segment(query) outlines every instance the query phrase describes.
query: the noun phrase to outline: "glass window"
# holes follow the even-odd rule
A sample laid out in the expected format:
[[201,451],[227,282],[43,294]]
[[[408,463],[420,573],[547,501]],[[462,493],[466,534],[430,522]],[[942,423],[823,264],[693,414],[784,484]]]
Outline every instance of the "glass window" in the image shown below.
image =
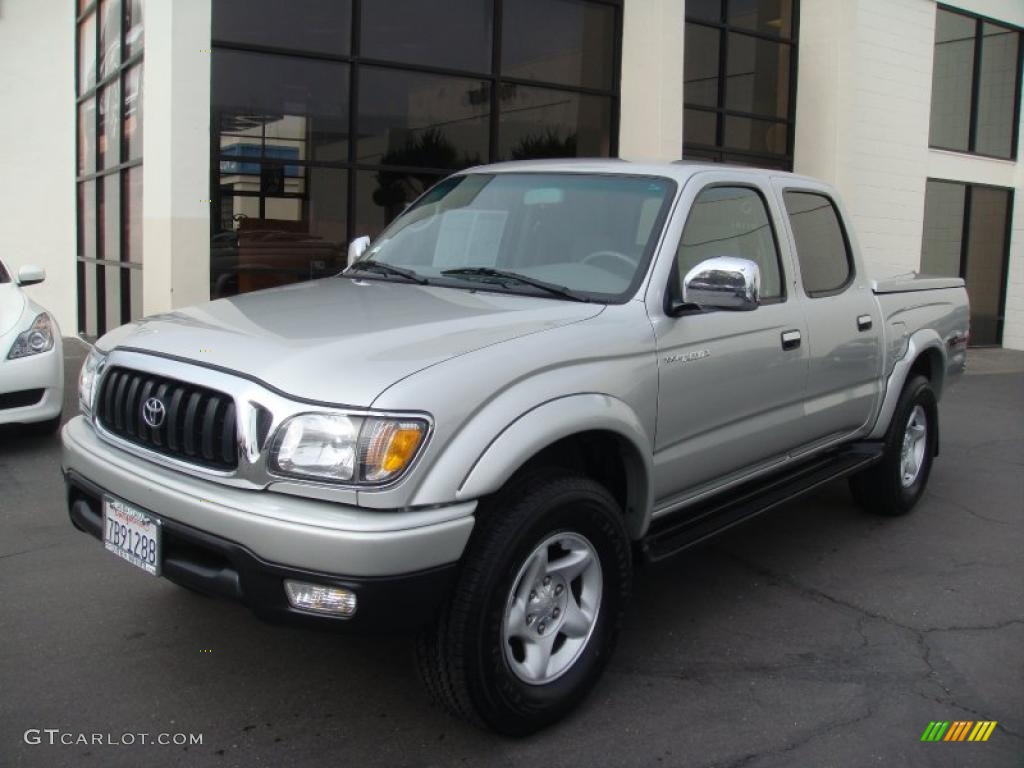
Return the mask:
[[124,122],[123,126],[124,138],[124,160],[130,160],[142,158],[143,128],[142,112],[143,106],[142,90],[143,78],[143,65],[139,64],[126,72],[124,76]]
[[820,194],[790,191],[783,194],[795,242],[805,292],[812,297],[833,293],[845,287],[852,278],[852,265],[838,213],[830,199]]
[[[125,48],[125,55],[129,58],[140,52],[143,48],[144,38],[143,12],[144,8],[143,0],[123,0],[124,10]],[[217,5],[222,0],[217,0]]]
[[[1019,65],[1022,34],[1019,30],[986,21],[977,17],[940,8],[936,16],[929,143],[933,147],[988,155],[1009,159],[1015,157],[1018,126],[1015,120],[1020,96],[1020,74]],[[977,108],[972,112],[972,99]]]
[[763,198],[756,190],[744,187],[716,186],[703,189],[692,204],[677,251],[677,265],[678,277],[681,281],[691,269],[707,259],[726,256],[748,259],[759,265],[761,279],[761,299],[768,302],[782,297],[782,284],[778,251],[775,236]]
[[739,117],[729,115],[725,116],[724,138],[724,146],[731,149],[747,151],[762,155],[769,154],[785,154],[788,139],[787,124],[780,122]]
[[600,89],[612,89],[616,26],[616,9],[609,5],[581,0],[516,0],[503,3],[501,64],[503,76]]
[[928,180],[926,187],[921,267],[922,273],[943,276],[960,276],[960,268],[966,194],[967,185]]
[[100,168],[107,168],[116,165],[120,162],[119,140],[120,114],[120,93],[119,84],[115,81],[101,90],[99,96],[99,133],[97,139],[97,154]]
[[492,11],[491,3],[478,0],[446,0],[442,3],[425,3],[420,0],[374,0],[361,6],[361,55],[371,58],[488,73],[491,69]]
[[339,55],[348,54],[350,49],[351,27],[351,0],[303,0],[297,3],[280,2],[280,0],[214,0],[212,12],[213,38],[218,41]]
[[501,114],[497,160],[513,160],[551,157],[605,157],[610,155],[612,102],[610,98],[509,84],[501,96]]
[[115,173],[102,177],[102,191],[99,202],[100,236],[100,258],[112,261],[119,261],[121,257],[120,248],[120,183],[119,174]]
[[121,275],[124,270],[111,265],[98,266],[98,272],[103,275],[105,306],[105,329],[115,328],[122,324],[121,313]]
[[96,81],[96,14],[92,13],[79,24],[78,33],[79,58],[78,63],[78,94],[83,94],[95,85]]
[[729,32],[727,44],[727,61],[726,106],[729,110],[786,118],[789,112],[790,45]]
[[80,257],[92,259],[97,259],[96,238],[96,181],[88,181],[78,184],[78,248]]
[[505,173],[497,174],[471,174],[446,180],[404,213],[372,243],[364,258],[408,268],[447,286],[538,294],[537,289],[516,281],[447,274],[447,270],[473,268],[502,269],[567,288],[601,300],[623,300],[634,290],[644,272],[676,185],[664,178],[617,175],[593,176],[563,173]]
[[762,33],[790,37],[792,32],[793,18],[793,0],[729,0],[727,21],[730,25]]
[[122,241],[124,249],[122,256],[123,260],[141,264],[143,260],[143,207],[142,170],[139,166],[123,171],[122,204],[123,228]]
[[78,106],[78,153],[77,166],[79,175],[89,174],[95,171],[96,165],[96,138],[96,102],[95,97],[91,97]]
[[120,63],[121,50],[120,27],[121,21],[120,4],[119,0],[101,0],[99,7],[100,29],[100,79],[107,77],[116,70]]
[[722,8],[723,4],[722,0],[686,0],[685,7],[685,11],[687,18],[703,20],[717,23],[722,21]]
[[717,116],[715,112],[687,108],[684,112],[684,142],[712,146],[716,145]]
[[688,104],[717,107],[720,83],[719,72],[719,47],[721,35],[719,29],[696,24],[687,24],[685,31],[684,52],[685,58],[684,73],[685,77],[684,90],[684,102]]
[[360,161],[384,165],[397,165],[454,169],[487,161],[489,154],[489,100],[475,95],[488,92],[488,84],[483,81],[364,66],[360,69],[358,157]]
[[982,43],[978,84],[978,108],[975,150],[980,153],[1009,158],[1013,153],[1014,133],[1019,129],[1014,119],[1018,89],[1017,74],[1021,34],[1008,28],[989,23],[982,23]]

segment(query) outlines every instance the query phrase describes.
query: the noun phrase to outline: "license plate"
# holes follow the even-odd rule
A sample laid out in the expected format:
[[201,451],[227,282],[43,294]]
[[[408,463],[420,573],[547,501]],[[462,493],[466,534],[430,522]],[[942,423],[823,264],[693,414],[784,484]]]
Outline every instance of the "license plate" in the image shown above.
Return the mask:
[[122,501],[107,496],[103,498],[104,542],[105,548],[132,564],[155,576],[160,575],[160,525],[158,520]]

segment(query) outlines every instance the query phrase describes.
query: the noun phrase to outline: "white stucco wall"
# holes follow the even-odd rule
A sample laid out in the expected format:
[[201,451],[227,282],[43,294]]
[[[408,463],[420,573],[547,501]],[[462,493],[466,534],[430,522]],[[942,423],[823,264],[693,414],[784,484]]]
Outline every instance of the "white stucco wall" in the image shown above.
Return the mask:
[[45,3],[26,0],[0,0],[0,102],[3,106],[0,133],[0,253],[12,271],[29,262],[46,268],[48,277],[45,283],[25,289],[33,298],[55,315],[65,336],[77,333],[75,258],[74,12],[74,0],[49,0]]

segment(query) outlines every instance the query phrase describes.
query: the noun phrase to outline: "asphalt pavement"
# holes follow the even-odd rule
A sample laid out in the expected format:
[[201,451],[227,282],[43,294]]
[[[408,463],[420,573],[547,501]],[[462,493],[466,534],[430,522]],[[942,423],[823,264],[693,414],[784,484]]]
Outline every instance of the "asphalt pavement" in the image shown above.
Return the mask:
[[[969,372],[941,403],[942,447],[926,496],[909,517],[882,520],[859,512],[842,482],[736,529],[706,546],[640,574],[620,647],[606,676],[583,707],[566,721],[525,741],[501,738],[465,725],[433,708],[418,683],[408,637],[353,637],[263,625],[240,606],[204,598],[140,572],[70,526],[64,505],[58,439],[0,429],[0,766],[441,766],[801,766],[1024,766],[1024,352],[973,351]],[[998,721],[987,743],[920,742],[930,721]],[[74,413],[74,382],[85,348],[69,340],[67,415]],[[144,744],[151,741],[201,737],[201,744]]]

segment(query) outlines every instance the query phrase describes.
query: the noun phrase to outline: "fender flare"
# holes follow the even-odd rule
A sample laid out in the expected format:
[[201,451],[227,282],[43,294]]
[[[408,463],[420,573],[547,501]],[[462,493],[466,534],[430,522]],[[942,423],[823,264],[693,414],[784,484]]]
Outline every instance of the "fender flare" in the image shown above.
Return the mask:
[[516,471],[539,452],[560,440],[582,432],[599,431],[610,432],[619,438],[627,477],[627,496],[626,525],[632,537],[639,538],[646,531],[652,507],[653,482],[652,441],[634,411],[623,401],[607,395],[595,393],[582,393],[563,396],[543,403],[522,414],[497,433],[460,479],[454,497],[460,501],[476,499],[498,491]]
[[[940,375],[944,377],[947,363],[947,356],[943,340],[935,330],[927,328],[916,331],[909,339],[904,353],[895,363],[886,383],[885,395],[873,428],[866,439],[880,439],[884,437],[890,424],[896,406],[911,369],[921,355],[932,349],[937,350],[942,360]],[[935,382],[936,396],[941,396],[943,381]]]

